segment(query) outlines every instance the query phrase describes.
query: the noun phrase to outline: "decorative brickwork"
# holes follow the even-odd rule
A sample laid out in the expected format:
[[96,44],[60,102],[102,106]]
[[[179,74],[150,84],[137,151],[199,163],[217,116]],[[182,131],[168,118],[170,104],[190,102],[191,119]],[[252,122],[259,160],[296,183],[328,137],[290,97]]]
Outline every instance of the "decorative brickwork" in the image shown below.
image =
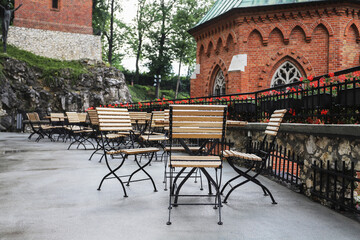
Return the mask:
[[53,0],[15,0],[15,6],[18,6],[21,2],[24,5],[15,13],[14,26],[47,30],[87,34],[93,34],[92,23],[92,0],[58,0],[58,8],[53,8]]
[[[196,79],[191,79],[191,96],[195,97],[212,95],[214,78],[220,68],[224,73],[226,84],[226,94],[236,93],[238,89],[242,92],[250,92],[270,87],[273,75],[276,71],[285,61],[289,61],[296,66],[303,76],[316,76],[360,65],[360,3],[348,3],[348,1],[325,1],[314,3],[285,5],[280,7],[275,6],[235,9],[217,18],[196,27],[190,31],[197,41],[197,64],[200,64],[200,74],[196,74]],[[233,55],[247,54],[247,64],[244,71],[228,71]]]

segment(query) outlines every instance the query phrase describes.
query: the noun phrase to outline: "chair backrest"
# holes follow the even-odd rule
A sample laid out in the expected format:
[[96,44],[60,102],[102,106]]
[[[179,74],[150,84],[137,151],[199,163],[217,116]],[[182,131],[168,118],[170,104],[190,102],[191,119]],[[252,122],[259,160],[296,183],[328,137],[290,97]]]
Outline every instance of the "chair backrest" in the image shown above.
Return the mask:
[[78,113],[78,117],[80,122],[82,123],[86,123],[87,119],[87,115],[88,117],[87,113]]
[[149,118],[149,117],[147,113],[148,112],[129,112],[129,114],[131,121],[132,124],[137,124],[135,123],[144,124]]
[[164,121],[165,119],[165,112],[163,111],[153,111],[152,114],[152,118],[151,127],[164,127],[164,123],[160,123],[157,121]]
[[96,126],[100,125],[99,124],[99,121],[97,111],[95,110],[88,110],[87,113],[88,113],[91,125]]
[[280,109],[282,110],[277,110],[273,112],[267,125],[265,132],[266,135],[277,136],[277,135],[279,128],[284,116],[287,111],[286,109]]
[[34,112],[30,112],[32,113],[26,113],[27,116],[30,122],[39,122],[40,120],[38,113]]
[[227,105],[170,105],[170,138],[173,139],[179,138],[192,139],[224,139],[226,123],[226,117]]
[[50,116],[51,122],[63,122],[65,117],[63,113],[51,113]]
[[128,132],[132,130],[132,126],[128,109],[124,108],[105,108],[97,107],[96,109],[98,117],[99,125],[99,130],[102,131]]
[[74,112],[66,112],[67,118],[69,124],[76,124],[80,123],[80,120],[78,116],[78,113]]

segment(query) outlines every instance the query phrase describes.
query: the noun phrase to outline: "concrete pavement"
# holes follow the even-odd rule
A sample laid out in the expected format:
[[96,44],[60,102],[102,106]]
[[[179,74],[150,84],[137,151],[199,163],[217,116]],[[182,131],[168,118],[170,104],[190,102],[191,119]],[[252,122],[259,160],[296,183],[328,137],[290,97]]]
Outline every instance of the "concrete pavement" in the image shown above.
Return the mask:
[[[114,180],[105,181],[101,191],[96,190],[101,179],[107,172],[105,162],[87,161],[91,151],[79,150],[66,150],[68,143],[42,140],[38,143],[27,140],[28,134],[10,133],[0,132],[0,239],[23,240],[34,239],[38,240],[67,239],[99,239],[103,240],[112,239],[130,240],[135,239],[155,239],[159,240],[184,239],[295,239],[360,239],[360,223],[346,217],[280,185],[265,178],[260,177],[267,187],[271,190],[278,204],[273,206],[269,197],[263,197],[261,189],[252,184],[246,184],[231,195],[227,204],[224,204],[222,215],[224,225],[217,225],[217,212],[210,206],[179,206],[172,211],[172,225],[166,226],[168,214],[168,192],[163,190],[163,162],[154,162],[147,170],[153,176],[159,191],[154,193],[150,181],[131,184],[127,189],[129,197],[124,199],[120,184]],[[232,170],[225,164],[223,177],[225,181],[231,177]],[[124,171],[135,168],[135,162],[130,160],[124,164]],[[198,189],[198,184],[190,183],[189,189],[194,190]]]

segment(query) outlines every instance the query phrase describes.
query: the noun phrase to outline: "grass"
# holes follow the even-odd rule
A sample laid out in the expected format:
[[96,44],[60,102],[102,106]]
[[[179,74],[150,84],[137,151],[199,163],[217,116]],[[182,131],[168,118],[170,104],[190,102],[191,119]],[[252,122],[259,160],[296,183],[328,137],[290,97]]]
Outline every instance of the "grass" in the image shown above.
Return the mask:
[[[128,85],[132,98],[133,102],[140,102],[154,100],[156,99],[155,94],[155,87],[151,86],[138,85],[136,84],[133,86]],[[167,99],[174,99],[175,97],[175,91],[173,90],[160,90],[160,94],[161,98],[165,97]],[[178,98],[189,98],[189,94],[187,93],[181,92],[178,94]]]
[[78,61],[64,61],[43,57],[39,56],[27,51],[19,49],[13,46],[9,45],[7,47],[7,53],[0,52],[0,58],[2,59],[8,57],[16,59],[25,62],[29,65],[33,67],[38,68],[42,73],[42,78],[46,79],[51,81],[54,76],[60,76],[63,69],[68,69],[70,73],[70,77],[74,82],[78,79],[80,75],[84,73],[88,73],[88,70]]

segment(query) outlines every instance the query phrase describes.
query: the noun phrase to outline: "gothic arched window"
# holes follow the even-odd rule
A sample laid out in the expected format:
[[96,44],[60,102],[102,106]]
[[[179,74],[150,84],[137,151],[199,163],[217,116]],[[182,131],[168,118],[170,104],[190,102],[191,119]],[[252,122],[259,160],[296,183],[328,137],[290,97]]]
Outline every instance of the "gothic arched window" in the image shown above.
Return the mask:
[[215,78],[213,91],[213,95],[216,96],[224,95],[225,93],[226,88],[225,87],[225,79],[224,74],[222,70],[219,70]]
[[292,63],[288,61],[286,61],[277,69],[272,78],[271,85],[270,87],[275,87],[281,85],[287,84],[298,81],[302,76],[300,72],[296,66]]

